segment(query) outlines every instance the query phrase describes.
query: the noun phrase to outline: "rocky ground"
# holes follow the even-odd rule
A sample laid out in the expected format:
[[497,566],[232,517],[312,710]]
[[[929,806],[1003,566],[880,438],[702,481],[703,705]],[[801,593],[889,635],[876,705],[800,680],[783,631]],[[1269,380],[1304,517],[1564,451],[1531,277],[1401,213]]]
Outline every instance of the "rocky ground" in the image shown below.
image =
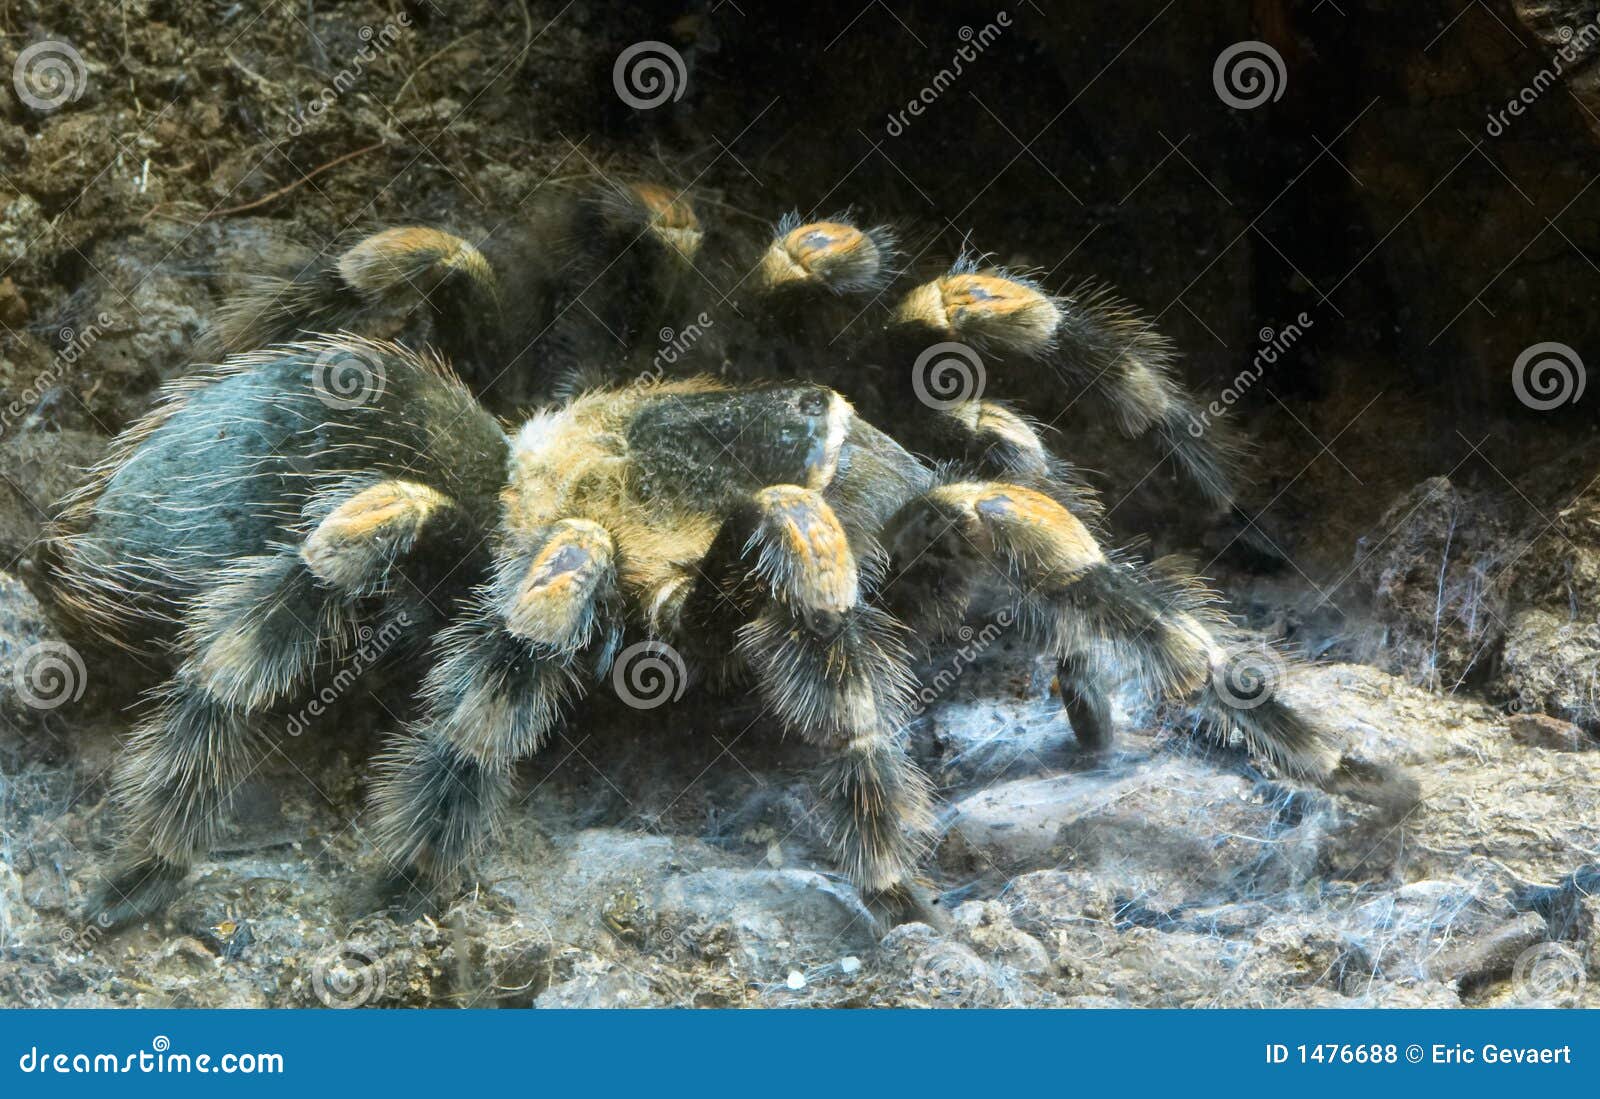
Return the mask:
[[[1600,443],[1593,394],[1541,412],[1510,395],[1511,361],[1539,340],[1592,346],[1597,225],[1594,65],[1587,46],[1555,82],[1532,83],[1593,5],[1558,0],[1372,2],[1356,12],[1275,2],[1073,6],[1072,19],[1018,19],[948,94],[892,137],[883,124],[995,10],[824,3],[786,14],[726,5],[567,5],[317,3],[195,8],[146,0],[20,3],[0,9],[0,62],[41,41],[68,42],[85,62],[80,96],[47,111],[4,97],[0,135],[0,1004],[258,1006],[1464,1006],[1600,1003],[1600,572]],[[1128,698],[1114,755],[1084,757],[1038,666],[1000,639],[915,723],[910,738],[946,805],[928,867],[945,919],[890,927],[829,869],[812,826],[808,756],[737,704],[695,700],[642,715],[602,699],[523,773],[525,795],[464,900],[418,920],[394,909],[364,824],[365,762],[384,729],[382,707],[362,695],[312,735],[284,740],[238,797],[230,833],[165,917],[110,934],[77,915],[110,855],[107,773],[136,714],[140,669],[68,652],[28,586],[40,524],[162,382],[188,369],[196,339],[263,250],[400,219],[475,225],[551,180],[617,168],[695,185],[703,210],[738,219],[847,203],[896,222],[930,271],[974,238],[1009,262],[1107,276],[1154,314],[1185,351],[1184,376],[1208,400],[1285,320],[1309,310],[1308,338],[1227,416],[1257,446],[1249,507],[1287,554],[1275,572],[1224,555],[1166,478],[1101,423],[1062,419],[1058,443],[1099,475],[1129,543],[1188,552],[1254,628],[1308,657],[1278,688],[1375,757],[1411,768],[1424,801],[1401,820],[1283,783]],[[1264,110],[1229,109],[1212,90],[1212,59],[1240,39],[1265,40],[1285,58],[1289,93]],[[686,62],[687,95],[652,111],[629,110],[612,92],[613,60],[641,37],[670,42]],[[1485,134],[1485,114],[1531,86],[1548,89],[1507,131]],[[1022,379],[1003,380],[1045,421],[1060,413]]]
[[[808,796],[792,752],[739,735],[739,721],[679,714],[646,729],[605,718],[571,729],[525,777],[527,793],[483,867],[478,890],[435,918],[410,920],[383,905],[382,860],[360,828],[361,736],[276,757],[240,795],[235,826],[168,917],[108,936],[74,916],[108,852],[103,774],[116,750],[116,722],[73,730],[74,744],[5,777],[6,846],[0,868],[4,1001],[43,1005],[344,1006],[1411,1006],[1600,1004],[1596,882],[1571,875],[1600,848],[1600,751],[1578,727],[1546,716],[1516,715],[1418,688],[1367,665],[1325,664],[1296,671],[1281,687],[1289,701],[1323,714],[1367,755],[1399,761],[1422,780],[1424,803],[1400,821],[1270,781],[1230,752],[1204,751],[1173,730],[1129,734],[1112,759],[1082,760],[1059,709],[1014,655],[1000,654],[918,724],[914,742],[948,800],[933,861],[947,924],[886,926],[824,862],[808,824]],[[49,637],[18,588],[8,588],[14,623]]]

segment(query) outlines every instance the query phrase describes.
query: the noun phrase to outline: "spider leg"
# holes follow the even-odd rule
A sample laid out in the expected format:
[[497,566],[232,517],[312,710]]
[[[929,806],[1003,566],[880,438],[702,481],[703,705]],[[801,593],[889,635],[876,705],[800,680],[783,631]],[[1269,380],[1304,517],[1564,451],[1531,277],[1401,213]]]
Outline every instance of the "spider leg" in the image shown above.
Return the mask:
[[680,355],[678,330],[691,331],[690,304],[705,284],[694,271],[705,235],[689,196],[657,183],[599,178],[572,188],[557,187],[534,201],[526,217],[499,228],[486,248],[502,277],[503,299],[518,306],[508,317],[496,369],[509,374],[536,374],[549,380],[543,396],[570,397],[590,388],[657,372]]
[[341,252],[313,257],[292,274],[260,277],[248,289],[225,304],[208,339],[212,353],[240,353],[299,338],[309,332],[366,331],[377,324],[377,315],[386,309],[426,307],[438,321],[436,335],[449,357],[466,359],[486,349],[474,340],[475,334],[495,331],[500,325],[500,287],[493,266],[477,247],[456,235],[426,226],[403,226],[372,233]]
[[518,536],[498,553],[493,577],[470,596],[464,618],[440,633],[436,661],[423,682],[424,717],[394,740],[378,763],[379,779],[372,797],[380,845],[402,874],[447,890],[492,827],[511,793],[514,763],[541,748],[568,702],[583,693],[587,671],[598,675],[609,662],[620,635],[612,538],[596,523],[570,518]]
[[[1083,518],[1098,517],[1101,508],[1092,488],[1069,463],[1050,453],[1041,440],[1038,424],[1003,403],[982,398],[982,363],[937,346],[951,339],[927,325],[897,320],[880,336],[883,310],[876,306],[894,275],[895,237],[887,227],[859,228],[843,218],[802,224],[794,214],[785,217],[750,278],[755,288],[758,353],[776,357],[775,373],[823,381],[868,403],[869,420],[881,404],[893,409],[897,441],[919,453],[957,467],[966,476],[1025,484],[1052,495]],[[945,384],[961,390],[956,396],[943,400]],[[920,357],[931,348],[936,352],[931,362]]]
[[[964,262],[949,274],[912,289],[894,309],[885,333],[886,354],[896,367],[911,367],[922,392],[960,381],[963,394],[1001,376],[1008,369],[1059,380],[1072,390],[1072,405],[1086,397],[1091,407],[1107,408],[1126,437],[1155,436],[1163,453],[1219,514],[1242,518],[1235,504],[1240,449],[1224,430],[1201,415],[1199,404],[1176,377],[1174,350],[1148,319],[1103,288],[1087,282],[1060,296],[1051,296],[1027,280]],[[943,355],[929,354],[931,348],[953,344]],[[1246,523],[1245,538],[1262,538]]]
[[758,258],[740,257],[735,274],[751,293],[749,348],[738,348],[742,359],[753,355],[769,361],[769,372],[779,377],[801,378],[833,384],[849,392],[857,391],[862,380],[845,362],[860,336],[880,323],[882,309],[877,303],[893,277],[897,248],[894,234],[886,225],[860,229],[844,216],[802,224],[797,213],[782,217],[771,240],[762,244]]
[[325,642],[351,625],[291,550],[243,559],[195,608],[196,619],[181,641],[186,655],[173,677],[156,691],[157,706],[135,731],[117,771],[113,791],[128,813],[129,830],[121,845],[118,865],[90,905],[103,927],[150,915],[174,895],[193,861],[211,848],[231,793],[253,765],[261,745],[256,715],[302,682]]
[[1049,497],[1022,486],[988,482],[947,483],[908,503],[888,524],[886,540],[891,556],[885,602],[914,629],[936,635],[948,632],[983,602],[1011,608],[1022,631],[1059,660],[1063,695],[1073,718],[1087,719],[1076,730],[1092,744],[1105,740],[1107,712],[1100,671],[1112,661],[1128,669],[1150,695],[1188,704],[1221,736],[1239,735],[1250,750],[1290,775],[1392,809],[1415,801],[1412,781],[1345,756],[1333,738],[1270,691],[1243,699],[1223,679],[1236,655],[1226,623],[1196,582],[1153,567],[1137,567],[1104,553],[1083,523]]
[[888,614],[864,601],[861,570],[844,527],[818,492],[791,484],[761,489],[747,507],[727,521],[704,559],[657,607],[657,624],[671,637],[717,636],[716,626],[743,619],[735,632],[737,653],[754,672],[762,700],[784,724],[829,753],[822,780],[826,801],[824,832],[841,867],[865,893],[899,900],[916,891],[915,874],[925,835],[931,830],[930,785],[898,740],[912,683],[899,627]]
[[964,477],[1020,484],[1050,496],[1087,523],[1098,524],[1105,511],[1095,490],[1077,469],[1045,448],[1037,422],[1002,403],[984,399],[970,399],[908,418],[909,432],[906,441],[914,448],[940,458]]
[[447,497],[422,485],[387,480],[352,494],[336,494],[314,507],[327,511],[302,545],[243,559],[191,608],[190,623],[178,641],[183,657],[173,677],[158,689],[156,709],[137,728],[116,777],[115,792],[128,810],[130,826],[117,867],[93,905],[107,925],[148,915],[171,898],[194,860],[211,848],[232,792],[259,757],[261,714],[299,687],[327,647],[350,644],[356,623],[350,599],[384,591],[397,564],[456,507]]
[[1114,740],[1110,701],[1104,687],[1103,672],[1090,653],[1068,651],[1060,658],[1057,674],[1057,688],[1070,723],[1080,746],[1087,751],[1098,751],[1108,748]]

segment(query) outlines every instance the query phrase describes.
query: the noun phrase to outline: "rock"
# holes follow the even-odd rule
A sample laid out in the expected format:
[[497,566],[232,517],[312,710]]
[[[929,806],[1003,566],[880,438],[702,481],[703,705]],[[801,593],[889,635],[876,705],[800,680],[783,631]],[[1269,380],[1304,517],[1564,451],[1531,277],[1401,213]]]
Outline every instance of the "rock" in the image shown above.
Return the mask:
[[79,651],[59,636],[39,602],[15,576],[0,571],[0,769],[13,771],[25,761],[70,756],[71,745],[64,735],[64,716],[72,714],[90,686],[90,664]]
[[1529,747],[1559,751],[1577,751],[1596,746],[1577,725],[1542,714],[1518,714],[1511,717],[1508,724],[1512,736],[1517,742]]
[[1527,950],[1546,939],[1545,919],[1533,913],[1524,913],[1509,923],[1483,937],[1451,949],[1437,957],[1428,967],[1428,976],[1432,979],[1464,985],[1480,983],[1510,974],[1518,958]]
[[1260,887],[1286,887],[1307,877],[1315,863],[1319,833],[1315,825],[1298,830],[1283,827],[1279,805],[1253,791],[1251,784],[1217,769],[1204,759],[1169,755],[1155,759],[1124,758],[1096,771],[1020,780],[990,787],[955,803],[939,853],[941,863],[952,871],[1003,877],[1049,866],[1084,870],[1154,905],[1176,906],[1194,895],[1248,880]]
[[73,428],[54,429],[47,426],[60,401],[69,399],[58,385],[43,391],[25,390],[24,395],[32,394],[31,413],[0,441],[0,551],[20,566],[31,563],[32,553],[59,501],[83,482],[87,470],[103,455],[107,441],[102,435]]
[[534,1007],[563,1009],[634,1008],[653,1006],[657,1001],[652,995],[649,983],[641,974],[614,962],[591,957],[578,965],[578,974],[546,990],[534,1000]]
[[836,958],[841,950],[866,952],[875,945],[879,932],[878,921],[867,911],[854,890],[811,870],[709,870],[670,877],[654,893],[655,922],[654,942],[683,943],[693,950],[704,951],[702,944],[715,938],[715,928],[725,927],[734,947],[728,958],[736,973],[759,979],[783,979],[798,966],[815,965]]
[[[50,250],[49,221],[36,200],[29,194],[0,195],[0,270],[13,271],[28,258],[36,263],[44,258]],[[26,269],[32,269],[34,264],[30,263]]]
[[11,328],[21,327],[28,318],[28,307],[25,299],[10,276],[0,279],[0,323]]
[[1429,686],[1452,690],[1473,677],[1486,675],[1506,618],[1506,592],[1511,582],[1501,565],[1513,556],[1492,503],[1460,491],[1445,477],[1436,477],[1420,483],[1389,506],[1372,534],[1362,538],[1357,548],[1356,574],[1373,587],[1373,614],[1383,630],[1378,656],[1384,667]]
[[1550,714],[1600,732],[1600,623],[1577,621],[1541,608],[1521,611],[1512,619],[1507,632],[1499,682],[1516,700],[1516,705],[1532,711]]
[[72,381],[86,407],[104,423],[128,423],[146,409],[153,386],[190,367],[195,342],[213,311],[211,295],[205,282],[184,275],[180,263],[200,256],[204,247],[216,247],[217,232],[207,229],[193,236],[183,227],[162,224],[134,234],[98,242],[91,253],[92,269],[73,315],[65,319],[79,350]]
[[960,906],[954,916],[955,933],[957,938],[993,964],[1003,966],[1027,976],[1034,977],[1046,974],[1053,966],[1048,952],[1039,940],[1015,927],[1005,906],[995,901],[969,902]]
[[1539,525],[1538,533],[1517,562],[1516,595],[1519,607],[1509,619],[1499,672],[1491,686],[1497,697],[1508,698],[1513,709],[1523,713],[1544,713],[1574,723],[1592,733],[1600,733],[1600,496],[1593,473],[1580,463],[1576,471],[1585,487]]
[[1545,919],[1549,938],[1556,940],[1577,940],[1591,943],[1600,942],[1600,870],[1600,863],[1580,867],[1553,886],[1532,885],[1515,891],[1512,896],[1512,904],[1516,909],[1536,912]]

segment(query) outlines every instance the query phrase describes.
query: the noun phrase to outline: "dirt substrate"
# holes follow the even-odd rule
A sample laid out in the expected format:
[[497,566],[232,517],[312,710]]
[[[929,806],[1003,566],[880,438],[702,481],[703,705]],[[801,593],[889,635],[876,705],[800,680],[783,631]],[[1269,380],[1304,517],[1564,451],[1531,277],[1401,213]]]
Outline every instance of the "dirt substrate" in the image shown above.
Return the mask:
[[110,936],[75,916],[110,852],[105,780],[122,726],[113,719],[73,728],[71,747],[6,775],[0,918],[8,964],[0,972],[0,997],[10,1003],[67,1005],[936,1006],[1432,1006],[1600,1003],[1592,976],[1600,943],[1593,880],[1565,880],[1600,845],[1600,754],[1575,726],[1431,694],[1368,666],[1324,665],[1295,672],[1281,687],[1288,701],[1321,713],[1364,754],[1399,761],[1422,780],[1424,804],[1401,820],[1269,781],[1233,753],[1200,752],[1178,732],[1132,732],[1111,760],[1083,760],[1041,673],[1000,654],[917,726],[913,742],[948,803],[933,864],[947,924],[886,926],[827,865],[811,825],[803,753],[741,731],[737,715],[677,711],[657,722],[603,710],[563,736],[523,775],[525,791],[468,897],[434,918],[407,919],[380,890],[386,864],[361,827],[362,758],[371,739],[351,723],[274,757],[237,796],[235,825],[167,916]]

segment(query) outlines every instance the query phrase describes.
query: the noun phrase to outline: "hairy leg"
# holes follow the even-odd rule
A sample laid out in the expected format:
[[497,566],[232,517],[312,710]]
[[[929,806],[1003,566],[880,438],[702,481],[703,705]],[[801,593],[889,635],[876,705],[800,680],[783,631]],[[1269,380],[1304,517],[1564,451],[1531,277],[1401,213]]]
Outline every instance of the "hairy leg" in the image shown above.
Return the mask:
[[887,539],[892,552],[887,604],[916,628],[938,636],[960,623],[980,600],[1011,606],[1024,633],[1063,663],[1063,696],[1094,740],[1107,711],[1090,655],[1112,654],[1153,697],[1188,703],[1221,737],[1239,736],[1251,751],[1293,776],[1391,809],[1415,799],[1411,780],[1344,756],[1339,742],[1270,691],[1259,697],[1242,697],[1227,688],[1226,677],[1238,654],[1226,622],[1214,609],[1212,596],[1192,580],[1159,567],[1139,567],[1107,555],[1077,518],[1043,494],[1005,483],[965,482],[944,485],[909,503],[890,523]]
[[260,752],[260,714],[299,688],[320,657],[351,642],[355,627],[350,599],[385,592],[396,566],[456,509],[438,492],[413,483],[389,481],[332,496],[320,507],[325,513],[301,547],[243,559],[193,607],[179,646],[185,657],[158,695],[156,707],[136,731],[117,776],[116,793],[127,814],[128,827],[117,867],[93,904],[107,924],[150,915],[175,894],[193,861],[211,847],[234,788],[243,780]]
[[126,815],[126,835],[119,849],[118,864],[90,905],[105,926],[151,915],[175,894],[194,860],[210,850],[231,794],[251,768],[260,746],[254,720],[259,712],[301,683],[328,636],[348,626],[297,557],[288,552],[243,560],[203,602],[184,642],[189,655],[158,693],[156,708],[137,728],[117,771],[114,792]]
[[725,525],[693,577],[661,607],[661,625],[680,635],[738,618],[745,622],[736,631],[736,650],[754,672],[762,699],[784,724],[828,752],[821,783],[825,798],[824,833],[842,869],[868,894],[901,902],[914,892],[917,864],[932,821],[930,785],[899,742],[910,686],[900,628],[886,613],[863,600],[861,571],[843,527],[819,493],[800,486],[767,487]]
[[360,240],[336,255],[317,256],[289,265],[298,269],[281,276],[266,275],[222,307],[216,327],[206,336],[212,353],[239,353],[305,337],[308,333],[345,331],[385,338],[393,337],[391,315],[423,309],[433,316],[449,357],[466,359],[485,348],[471,340],[474,333],[496,330],[500,323],[500,291],[497,276],[482,252],[466,240],[441,230],[420,225],[385,229]]
[[511,793],[513,764],[541,748],[559,719],[566,703],[581,694],[588,679],[606,666],[619,637],[620,619],[615,600],[614,548],[610,536],[595,523],[566,519],[523,535],[497,557],[495,576],[471,596],[466,618],[440,634],[437,660],[423,683],[424,718],[394,740],[381,759],[373,799],[379,842],[399,872],[426,887],[446,890],[455,885],[464,866],[490,831]]

